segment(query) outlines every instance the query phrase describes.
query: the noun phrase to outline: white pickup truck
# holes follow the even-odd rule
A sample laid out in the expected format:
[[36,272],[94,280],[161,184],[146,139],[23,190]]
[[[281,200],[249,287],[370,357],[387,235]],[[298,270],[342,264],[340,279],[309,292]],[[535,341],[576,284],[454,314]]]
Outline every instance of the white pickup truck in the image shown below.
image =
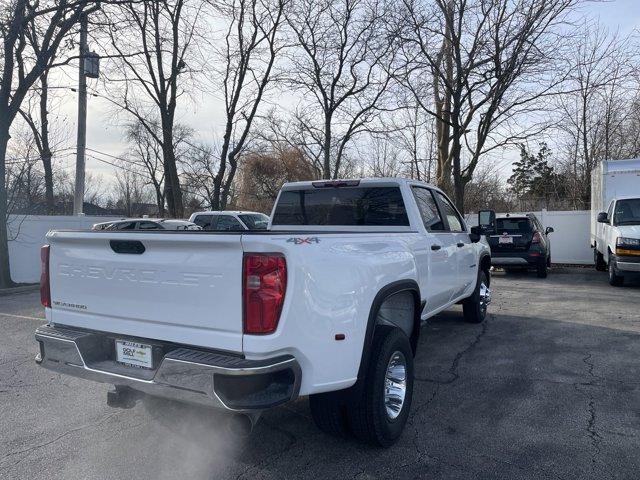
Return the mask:
[[238,414],[252,425],[262,410],[308,395],[313,419],[323,431],[341,435],[352,434],[362,440],[387,447],[400,436],[408,416],[412,399],[414,363],[421,322],[459,302],[468,322],[483,322],[490,300],[490,249],[478,240],[495,225],[493,211],[482,212],[486,225],[469,230],[462,216],[438,188],[416,181],[401,179],[364,179],[291,183],[284,185],[274,206],[268,231],[224,232],[190,231],[51,231],[47,236],[48,244],[42,248],[41,295],[48,323],[35,331],[40,351],[35,361],[54,371],[115,385],[107,399],[113,406],[130,406],[133,399],[157,396],[216,407]]

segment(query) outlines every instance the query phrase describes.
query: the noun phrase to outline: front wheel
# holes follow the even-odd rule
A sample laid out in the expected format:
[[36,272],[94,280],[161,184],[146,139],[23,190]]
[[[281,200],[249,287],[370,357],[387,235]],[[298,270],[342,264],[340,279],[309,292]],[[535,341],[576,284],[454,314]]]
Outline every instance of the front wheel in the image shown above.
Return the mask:
[[408,337],[400,330],[384,328],[376,334],[367,371],[362,389],[362,393],[353,399],[348,409],[348,419],[351,432],[359,439],[370,444],[387,447],[395,443],[400,436],[407,421],[412,401],[414,374],[413,354]]
[[491,300],[491,292],[489,287],[490,283],[488,275],[484,270],[479,270],[476,287],[472,295],[463,301],[463,313],[465,321],[472,323],[479,323],[483,322],[486,316],[488,306]]
[[617,274],[616,263],[615,258],[610,254],[608,270],[609,274],[609,284],[613,286],[622,286],[624,282],[624,276]]

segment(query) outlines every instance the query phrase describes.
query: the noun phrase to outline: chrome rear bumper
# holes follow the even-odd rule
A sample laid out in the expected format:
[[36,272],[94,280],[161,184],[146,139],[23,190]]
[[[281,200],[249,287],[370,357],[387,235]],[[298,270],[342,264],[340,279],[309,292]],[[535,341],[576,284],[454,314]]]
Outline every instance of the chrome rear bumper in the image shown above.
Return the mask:
[[79,330],[66,327],[43,325],[36,330],[35,337],[41,347],[35,361],[43,367],[53,371],[103,383],[127,387],[152,395],[186,402],[206,405],[236,412],[248,412],[266,409],[297,398],[300,386],[301,368],[293,356],[285,355],[265,360],[251,360],[215,352],[167,345],[153,340],[148,341],[154,348],[154,356],[158,356],[158,367],[153,369],[142,369],[121,365],[113,360],[114,353],[113,338],[122,336],[100,332]]

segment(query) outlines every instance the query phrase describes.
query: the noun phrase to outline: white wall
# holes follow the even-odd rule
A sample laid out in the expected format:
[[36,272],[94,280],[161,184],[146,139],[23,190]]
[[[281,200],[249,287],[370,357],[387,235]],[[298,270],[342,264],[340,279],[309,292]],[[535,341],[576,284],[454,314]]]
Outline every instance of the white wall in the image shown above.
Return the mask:
[[8,220],[9,250],[11,273],[12,281],[19,283],[33,283],[39,281],[40,271],[40,247],[46,243],[45,236],[50,229],[88,229],[95,223],[118,219],[120,217],[72,216],[37,216],[11,215]]
[[[544,211],[533,212],[545,227],[554,227],[554,232],[549,235],[551,243],[551,254],[553,263],[587,264],[593,264],[593,251],[590,246],[590,211]],[[472,225],[477,225],[477,215],[469,215],[468,222]]]

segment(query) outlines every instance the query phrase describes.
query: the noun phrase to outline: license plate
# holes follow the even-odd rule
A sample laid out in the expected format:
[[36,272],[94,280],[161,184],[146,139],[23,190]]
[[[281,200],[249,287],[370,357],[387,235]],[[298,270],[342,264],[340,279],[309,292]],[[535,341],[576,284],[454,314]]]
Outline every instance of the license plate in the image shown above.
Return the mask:
[[507,236],[502,236],[500,237],[499,238],[499,244],[512,244],[513,242],[513,237]]
[[140,368],[152,368],[152,346],[123,340],[116,340],[116,358],[119,363]]

